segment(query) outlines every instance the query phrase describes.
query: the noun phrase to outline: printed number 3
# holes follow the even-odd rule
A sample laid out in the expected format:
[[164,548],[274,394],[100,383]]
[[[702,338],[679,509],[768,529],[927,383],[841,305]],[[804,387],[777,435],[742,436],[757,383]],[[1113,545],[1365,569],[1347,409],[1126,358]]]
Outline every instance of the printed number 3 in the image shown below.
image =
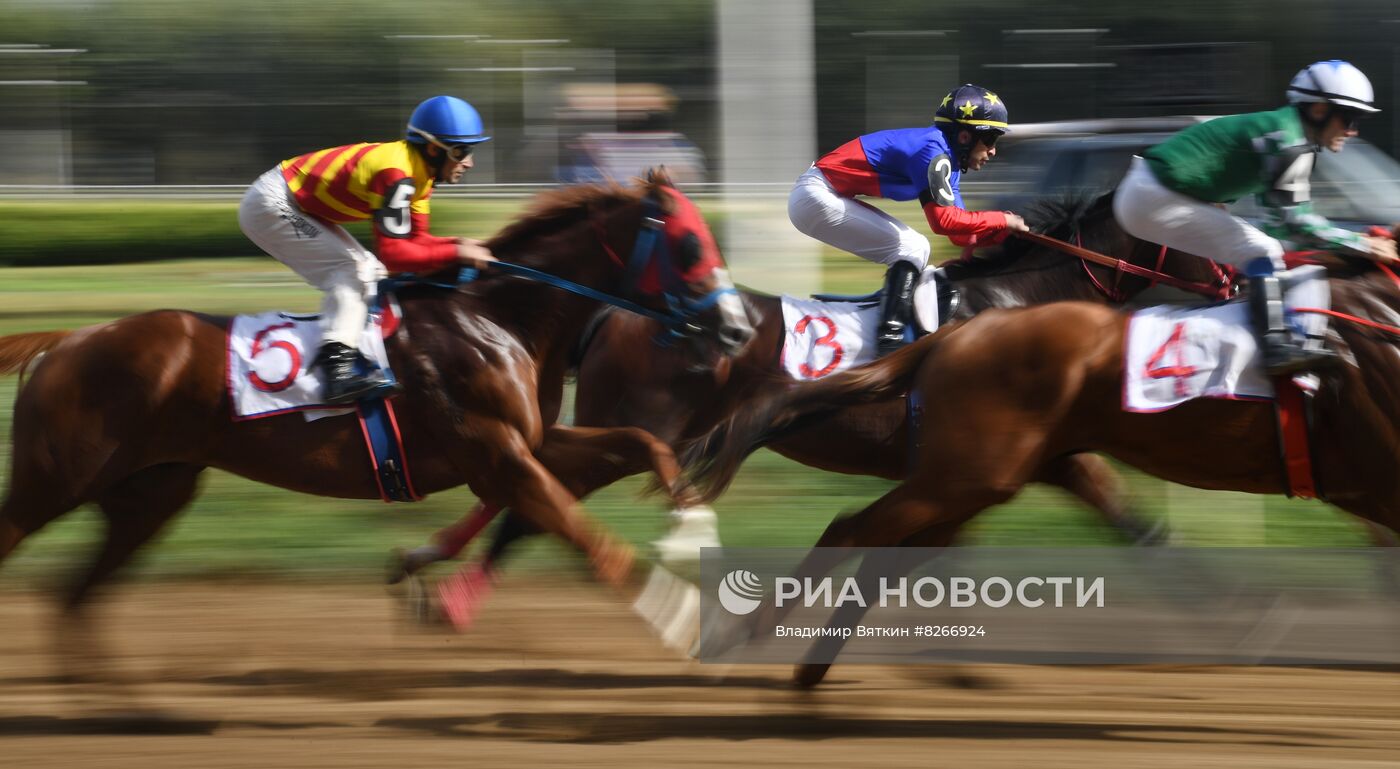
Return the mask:
[[247,375],[250,385],[262,392],[280,392],[290,387],[297,377],[301,369],[302,359],[300,350],[291,342],[284,340],[278,340],[264,346],[264,341],[267,335],[277,330],[293,327],[293,323],[287,322],[266,327],[256,334],[250,350],[250,358],[254,359],[270,349],[281,349],[289,356],[290,366],[288,374],[282,379],[276,382],[270,383],[262,379],[256,371],[250,371]]
[[827,327],[827,332],[815,340],[815,346],[826,346],[832,348],[832,359],[827,365],[820,369],[813,369],[808,364],[804,363],[799,366],[799,373],[810,380],[820,378],[832,372],[840,363],[844,356],[844,350],[840,343],[835,341],[837,330],[835,323],[827,317],[807,315],[800,319],[793,329],[798,334],[803,334],[814,321]]

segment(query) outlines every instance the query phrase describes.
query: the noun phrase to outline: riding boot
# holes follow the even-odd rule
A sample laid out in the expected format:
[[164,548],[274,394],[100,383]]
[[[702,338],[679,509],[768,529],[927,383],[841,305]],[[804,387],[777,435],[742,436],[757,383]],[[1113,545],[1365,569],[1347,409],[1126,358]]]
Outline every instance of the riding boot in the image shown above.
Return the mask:
[[390,393],[394,388],[394,384],[388,380],[382,370],[369,364],[357,350],[339,342],[324,342],[312,364],[321,370],[324,384],[323,399],[326,404],[349,404],[365,398]]
[[920,269],[911,262],[899,261],[890,266],[887,271],[880,311],[880,322],[877,332],[877,355],[882,357],[898,349],[907,343],[912,324],[912,308],[914,292]]
[[1295,336],[1286,323],[1280,280],[1276,275],[1255,275],[1250,277],[1249,301],[1251,318],[1260,344],[1265,371],[1271,375],[1286,375],[1304,371],[1315,371],[1329,367],[1339,361],[1337,354],[1324,348],[1306,349]]

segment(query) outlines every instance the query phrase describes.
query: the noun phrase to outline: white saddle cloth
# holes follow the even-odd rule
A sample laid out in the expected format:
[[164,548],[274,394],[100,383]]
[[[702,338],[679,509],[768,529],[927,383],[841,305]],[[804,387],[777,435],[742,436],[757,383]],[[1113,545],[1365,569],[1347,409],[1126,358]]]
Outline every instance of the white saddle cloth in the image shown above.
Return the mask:
[[[241,420],[270,416],[287,412],[322,409],[350,413],[344,406],[328,406],[321,401],[322,383],[317,374],[308,369],[321,344],[321,331],[318,315],[293,315],[272,311],[256,315],[238,315],[232,322],[228,335],[227,367],[228,385],[234,408],[234,419]],[[373,320],[362,335],[358,349],[370,360],[387,370],[388,364],[380,327]]]
[[[782,369],[792,378],[801,381],[814,380],[873,361],[876,357],[875,337],[880,318],[878,304],[843,301],[830,302],[782,295],[781,300],[786,334],[781,356]],[[935,330],[939,323],[935,270],[929,267],[922,275],[914,294],[914,312],[919,325],[926,330]]]
[[[1133,314],[1129,321],[1124,359],[1123,409],[1132,412],[1153,412],[1165,410],[1195,398],[1252,399],[1273,399],[1275,388],[1261,366],[1262,360],[1246,302],[1234,301],[1202,308],[1152,307]],[[1283,276],[1285,308],[1330,308],[1330,294],[1322,267],[1296,268]],[[1326,332],[1327,318],[1321,314],[1288,312],[1289,324],[1311,339],[1320,340]]]

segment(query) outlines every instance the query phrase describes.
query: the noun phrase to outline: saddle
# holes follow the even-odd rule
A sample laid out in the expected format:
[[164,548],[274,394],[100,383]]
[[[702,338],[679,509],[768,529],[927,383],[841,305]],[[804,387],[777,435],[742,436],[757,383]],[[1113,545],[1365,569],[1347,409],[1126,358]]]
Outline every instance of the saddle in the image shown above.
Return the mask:
[[[924,272],[915,291],[914,308],[916,338],[929,334],[948,322],[957,312],[961,304],[961,295],[955,283],[949,280],[943,268],[931,268]],[[820,302],[853,304],[864,307],[873,307],[881,304],[885,292],[883,288],[872,293],[863,295],[813,294],[810,298]]]

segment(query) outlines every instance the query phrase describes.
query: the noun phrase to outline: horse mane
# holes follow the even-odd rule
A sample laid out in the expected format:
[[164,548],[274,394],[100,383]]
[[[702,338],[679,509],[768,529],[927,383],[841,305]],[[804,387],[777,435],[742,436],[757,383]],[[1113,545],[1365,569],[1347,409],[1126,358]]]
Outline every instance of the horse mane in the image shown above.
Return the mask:
[[646,188],[627,187],[615,182],[571,185],[538,193],[524,211],[484,244],[494,253],[510,253],[522,243],[553,234],[576,223],[595,209],[610,208],[612,204],[633,201],[645,194]]
[[[1079,190],[1031,201],[1021,214],[1032,231],[1061,239],[1086,238],[1081,245],[1092,250],[1103,250],[1102,244],[1097,243],[1096,233],[1083,230],[1081,226],[1106,214],[1111,217],[1113,190]],[[1014,267],[1024,258],[1038,249],[1043,253],[1044,248],[1022,238],[1008,237],[1000,246],[979,252],[969,259],[955,260],[942,266],[951,280],[958,281],[1002,273]]]

